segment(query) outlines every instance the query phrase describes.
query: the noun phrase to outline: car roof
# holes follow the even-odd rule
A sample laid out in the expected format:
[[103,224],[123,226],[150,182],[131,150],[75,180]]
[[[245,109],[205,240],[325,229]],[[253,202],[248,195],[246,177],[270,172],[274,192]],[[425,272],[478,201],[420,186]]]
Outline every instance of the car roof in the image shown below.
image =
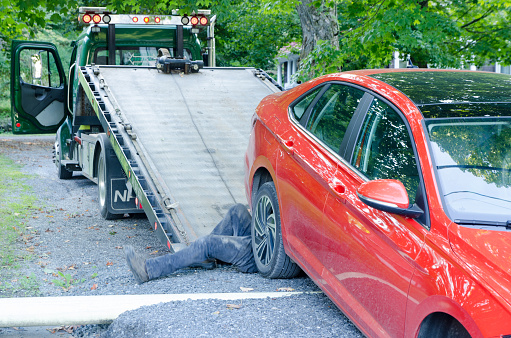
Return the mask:
[[367,70],[348,72],[357,75],[368,76],[388,84],[406,95],[421,111],[425,118],[459,117],[496,116],[511,116],[511,76],[506,74],[472,71],[424,69],[384,69],[382,70]]

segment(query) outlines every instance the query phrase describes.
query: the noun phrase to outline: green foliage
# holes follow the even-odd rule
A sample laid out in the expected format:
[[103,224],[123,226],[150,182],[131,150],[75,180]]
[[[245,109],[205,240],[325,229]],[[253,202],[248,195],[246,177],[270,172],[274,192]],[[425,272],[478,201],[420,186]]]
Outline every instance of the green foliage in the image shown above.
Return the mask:
[[267,70],[275,68],[273,61],[280,48],[293,41],[299,41],[301,37],[301,30],[298,16],[296,12],[288,13],[266,13],[262,11],[261,4],[248,0],[239,0],[228,7],[214,6],[212,11],[218,15],[216,30],[217,66],[251,66]]
[[[409,57],[414,64],[423,67],[460,67],[469,63],[479,65],[488,62],[499,62],[504,65],[511,64],[511,0],[319,0],[312,2],[312,6],[336,9],[339,28],[339,48],[330,46],[325,42],[319,41],[309,56],[303,55],[302,66],[299,76],[302,80],[333,71],[385,67],[391,60],[394,51],[399,51],[404,58]],[[199,8],[211,8],[217,16],[217,48],[218,64],[226,66],[255,66],[268,69],[279,48],[300,38],[299,21],[295,10],[300,0],[261,0],[253,2],[248,0],[165,0],[156,2],[151,0],[114,0],[109,3],[109,8],[122,12],[170,14],[175,8],[187,13]],[[93,0],[57,0],[50,2],[39,0],[12,3],[6,0],[0,0],[0,18],[3,26],[0,35],[0,42],[4,49],[13,37],[34,33],[36,27],[44,27],[49,22],[59,29],[69,29],[68,19],[75,15],[79,5],[97,6],[103,4]],[[326,24],[321,20],[302,20],[302,31],[313,31],[309,28]],[[0,76],[6,70],[2,60],[9,57],[0,55]]]
[[319,40],[314,50],[301,60],[299,69],[293,76],[295,80],[303,82],[322,74],[341,72],[341,65],[345,64],[344,60],[346,56],[338,49],[332,46],[329,41]]
[[74,279],[72,275],[68,273],[64,274],[63,272],[59,271],[58,271],[57,275],[61,277],[63,279],[58,279],[52,280],[53,284],[64,289],[64,291],[68,291],[72,286],[81,283],[82,283],[87,279],[81,278],[83,279]]
[[[394,51],[399,51],[405,58],[409,56],[412,62],[420,67],[451,67],[458,68],[470,63],[480,66],[487,62],[499,62],[505,65],[511,64],[511,0],[440,0],[436,1],[398,0],[335,0],[326,2],[326,6],[334,6],[337,13],[340,33],[339,38],[340,51],[336,52],[320,41],[313,52],[302,60],[300,79],[304,80],[327,73],[338,68],[345,70],[386,67],[390,62]],[[270,4],[283,5],[279,0],[270,0]],[[325,3],[317,0],[317,4]]]
[[511,63],[510,55],[502,52],[510,44],[511,32],[509,28],[511,3],[507,0],[473,1],[458,0],[454,1],[421,1],[405,0],[383,1],[366,0],[356,2],[342,1],[339,10],[339,20],[343,34],[341,38],[343,54],[348,52],[354,62],[360,61],[359,55],[370,56],[364,63],[369,67],[383,67],[390,61],[392,51],[396,50],[405,55],[409,55],[414,64],[424,67],[428,65],[438,67],[460,67],[463,62],[474,62],[479,65],[487,61],[499,61],[505,63]]
[[10,110],[10,82],[9,78],[10,74],[10,58],[6,52],[0,50],[0,121],[4,116],[4,120],[9,114]]

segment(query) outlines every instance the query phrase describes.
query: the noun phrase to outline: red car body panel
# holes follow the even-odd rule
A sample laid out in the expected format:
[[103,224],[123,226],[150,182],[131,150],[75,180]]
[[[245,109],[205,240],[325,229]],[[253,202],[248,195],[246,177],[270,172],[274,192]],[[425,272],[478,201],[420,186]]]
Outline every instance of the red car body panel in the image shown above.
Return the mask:
[[[465,228],[454,223],[447,217],[443,208],[424,129],[422,113],[409,98],[391,86],[368,76],[375,73],[390,72],[395,70],[365,70],[323,76],[282,93],[269,96],[262,101],[257,109],[246,158],[246,194],[251,204],[254,175],[261,170],[267,172],[275,183],[279,200],[283,241],[286,252],[367,336],[416,337],[422,322],[430,314],[440,312],[448,314],[457,319],[473,337],[499,337],[503,334],[511,334],[511,244],[511,234],[499,231],[488,231]],[[370,208],[357,197],[357,189],[364,181],[343,159],[329,151],[291,119],[288,108],[298,97],[317,85],[330,81],[352,82],[386,98],[400,110],[408,122],[426,191],[431,228],[427,229],[414,219]]]

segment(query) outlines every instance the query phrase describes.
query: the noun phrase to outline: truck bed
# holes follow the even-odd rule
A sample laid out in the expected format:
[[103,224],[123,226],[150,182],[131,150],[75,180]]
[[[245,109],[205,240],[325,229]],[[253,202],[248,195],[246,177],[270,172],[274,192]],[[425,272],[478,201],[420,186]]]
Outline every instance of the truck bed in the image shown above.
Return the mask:
[[101,72],[123,114],[130,123],[145,157],[157,180],[175,207],[178,219],[185,231],[189,241],[208,234],[234,203],[247,203],[244,190],[244,155],[249,138],[251,118],[257,105],[263,97],[277,90],[273,85],[254,76],[253,69],[227,69],[217,68],[203,69],[198,73],[186,75],[162,73],[153,68],[102,68]]

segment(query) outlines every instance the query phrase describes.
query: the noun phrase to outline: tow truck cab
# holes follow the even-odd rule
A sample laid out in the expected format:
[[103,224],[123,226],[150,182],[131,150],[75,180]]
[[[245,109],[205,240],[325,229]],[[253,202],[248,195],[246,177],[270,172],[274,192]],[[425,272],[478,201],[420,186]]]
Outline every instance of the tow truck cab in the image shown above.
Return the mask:
[[[74,172],[79,172],[99,185],[99,199],[103,217],[110,218],[127,213],[143,213],[135,204],[135,198],[126,184],[126,177],[112,149],[105,131],[84,92],[77,75],[81,67],[88,65],[107,65],[113,67],[154,67],[164,53],[167,63],[161,70],[180,69],[184,72],[196,71],[204,65],[214,66],[214,17],[209,18],[210,11],[201,11],[190,16],[122,15],[111,14],[104,8],[80,8],[79,21],[88,26],[71,46],[72,52],[67,77],[55,45],[49,42],[13,41],[12,46],[11,81],[11,117],[14,134],[55,133],[54,158],[58,175],[62,179],[71,178]],[[198,33],[207,30],[208,40],[207,54],[202,54]]]

